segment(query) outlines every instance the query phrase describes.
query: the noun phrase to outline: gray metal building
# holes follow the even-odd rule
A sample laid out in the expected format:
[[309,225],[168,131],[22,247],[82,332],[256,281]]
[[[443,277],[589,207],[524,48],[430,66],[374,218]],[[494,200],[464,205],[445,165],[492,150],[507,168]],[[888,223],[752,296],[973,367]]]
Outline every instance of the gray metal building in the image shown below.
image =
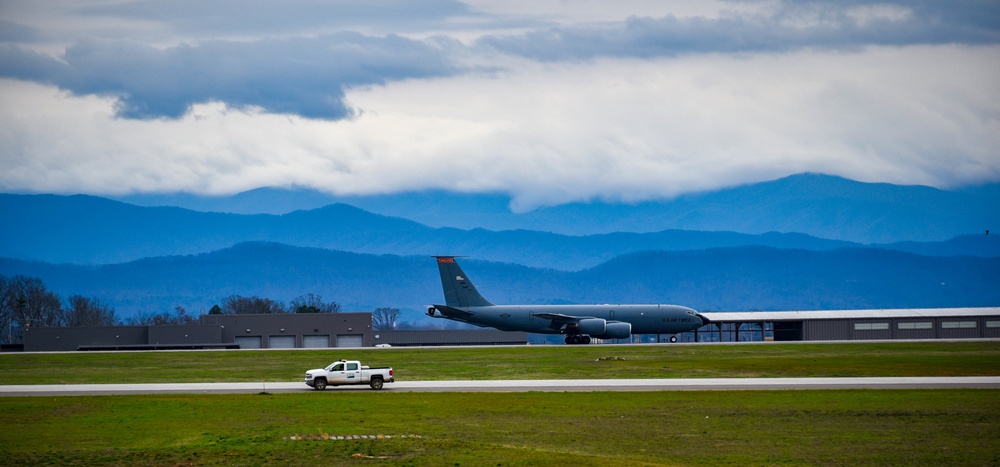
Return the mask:
[[316,348],[339,347],[369,347],[374,345],[372,330],[372,313],[318,313],[255,315],[246,314],[240,315],[221,314],[215,315],[201,315],[200,322],[204,325],[221,327],[221,336],[222,342],[239,344],[241,349],[256,348]]
[[526,333],[489,330],[404,331],[372,332],[372,313],[355,313],[280,314],[262,315],[201,315],[199,324],[174,326],[53,327],[35,327],[26,330],[23,351],[134,350],[225,349],[365,347],[386,343],[395,346],[418,345],[514,345],[527,343]]
[[682,339],[688,341],[726,341],[759,340],[792,341],[912,339],[1000,338],[1000,307],[986,308],[893,309],[754,312],[707,312],[703,313],[712,323],[686,335]]
[[[414,331],[389,331],[373,333],[371,313],[278,314],[274,315],[202,315],[198,325],[168,326],[123,326],[82,328],[50,327],[33,327],[25,330],[23,351],[128,350],[165,350],[172,349],[369,347],[379,344],[398,346],[417,345],[514,345],[527,343],[527,334],[485,330]],[[984,308],[746,312],[704,312],[712,322],[696,331],[677,335],[684,342],[862,340],[1000,338],[1000,307]],[[665,341],[665,336],[651,336],[654,340]]]
[[25,330],[24,341],[24,351],[64,351],[87,350],[142,350],[199,349],[236,347],[231,345],[227,346],[222,339],[222,330],[220,326],[125,326],[103,327],[32,327]]
[[33,327],[25,330],[23,351],[127,350],[211,349],[218,348],[309,348],[374,346],[371,313],[352,313],[281,314],[265,315],[202,315],[198,325],[161,326],[63,327]]

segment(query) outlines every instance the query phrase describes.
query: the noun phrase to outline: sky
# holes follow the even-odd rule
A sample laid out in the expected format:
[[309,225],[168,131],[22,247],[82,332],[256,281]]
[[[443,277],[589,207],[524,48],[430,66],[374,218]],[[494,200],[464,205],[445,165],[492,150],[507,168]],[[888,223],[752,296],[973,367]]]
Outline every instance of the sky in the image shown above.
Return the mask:
[[0,192],[117,195],[153,193],[232,194],[260,187],[310,188],[337,195],[388,194],[432,189],[509,195],[515,212],[578,201],[637,202],[713,190],[811,171],[864,181],[927,185],[948,189],[1000,181],[1000,3],[989,0],[870,2],[840,1],[593,1],[225,0],[129,1],[121,0],[1,0],[0,5]]

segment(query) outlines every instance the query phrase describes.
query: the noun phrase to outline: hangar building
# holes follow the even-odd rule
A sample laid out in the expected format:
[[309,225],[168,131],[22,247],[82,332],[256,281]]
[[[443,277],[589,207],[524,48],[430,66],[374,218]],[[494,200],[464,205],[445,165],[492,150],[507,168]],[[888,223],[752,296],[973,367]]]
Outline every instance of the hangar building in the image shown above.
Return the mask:
[[[371,347],[380,344],[397,346],[434,345],[498,345],[527,343],[527,334],[487,330],[409,331],[373,332],[371,313],[276,314],[270,315],[201,315],[199,324],[174,326],[122,326],[85,328],[55,327],[33,327],[25,330],[23,351],[128,350],[170,350],[174,349]],[[846,340],[1000,338],[1000,308],[973,308],[743,312],[703,312],[712,321],[698,330],[677,335],[681,342],[796,341]],[[634,336],[639,342],[659,342],[664,336]]]
[[527,343],[527,334],[487,330],[407,331],[373,332],[371,312],[353,313],[202,315],[198,324],[186,325],[88,327],[32,327],[25,330],[23,351],[134,350],[231,349],[286,348],[371,347],[378,344],[403,345],[490,345]]
[[763,340],[786,341],[920,339],[1000,338],[1000,307],[984,308],[887,309],[867,310],[782,311],[766,312],[702,312],[711,322],[698,330],[680,336],[682,341],[694,342],[711,341],[758,341]]

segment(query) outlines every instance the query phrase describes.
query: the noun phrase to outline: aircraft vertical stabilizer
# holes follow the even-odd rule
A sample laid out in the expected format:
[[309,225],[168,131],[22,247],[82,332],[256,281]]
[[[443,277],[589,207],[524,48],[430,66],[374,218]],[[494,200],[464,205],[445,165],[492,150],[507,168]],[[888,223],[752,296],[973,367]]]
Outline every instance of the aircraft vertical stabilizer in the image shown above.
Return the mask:
[[452,256],[434,256],[437,260],[445,298],[446,305],[450,307],[474,307],[493,306],[493,304],[480,295],[478,291]]

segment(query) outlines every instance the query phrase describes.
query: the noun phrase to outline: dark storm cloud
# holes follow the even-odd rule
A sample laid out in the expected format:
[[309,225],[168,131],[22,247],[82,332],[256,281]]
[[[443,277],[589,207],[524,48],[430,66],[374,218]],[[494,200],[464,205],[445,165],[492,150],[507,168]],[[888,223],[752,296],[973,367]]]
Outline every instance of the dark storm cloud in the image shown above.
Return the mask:
[[588,59],[601,56],[650,57],[697,53],[732,53],[783,52],[805,48],[854,48],[871,45],[896,46],[942,44],[988,44],[1000,42],[1000,6],[994,2],[967,1],[944,4],[933,2],[912,5],[908,3],[872,5],[866,2],[854,5],[844,2],[789,2],[767,15],[732,15],[714,19],[668,16],[660,18],[632,17],[619,24],[580,25],[531,31],[521,35],[484,37],[479,44],[507,53],[548,61]]
[[372,37],[356,33],[340,33],[315,38],[275,39],[248,42],[216,41],[160,49],[127,40],[84,39],[69,47],[59,60],[14,46],[0,47],[0,76],[50,83],[78,95],[93,94],[117,97],[118,116],[129,118],[181,117],[193,104],[219,100],[237,108],[255,106],[274,113],[290,113],[317,119],[339,119],[350,115],[351,111],[343,101],[345,89],[352,86],[381,84],[393,80],[448,75],[457,69],[446,57],[447,41],[429,42],[412,40],[396,36]]

